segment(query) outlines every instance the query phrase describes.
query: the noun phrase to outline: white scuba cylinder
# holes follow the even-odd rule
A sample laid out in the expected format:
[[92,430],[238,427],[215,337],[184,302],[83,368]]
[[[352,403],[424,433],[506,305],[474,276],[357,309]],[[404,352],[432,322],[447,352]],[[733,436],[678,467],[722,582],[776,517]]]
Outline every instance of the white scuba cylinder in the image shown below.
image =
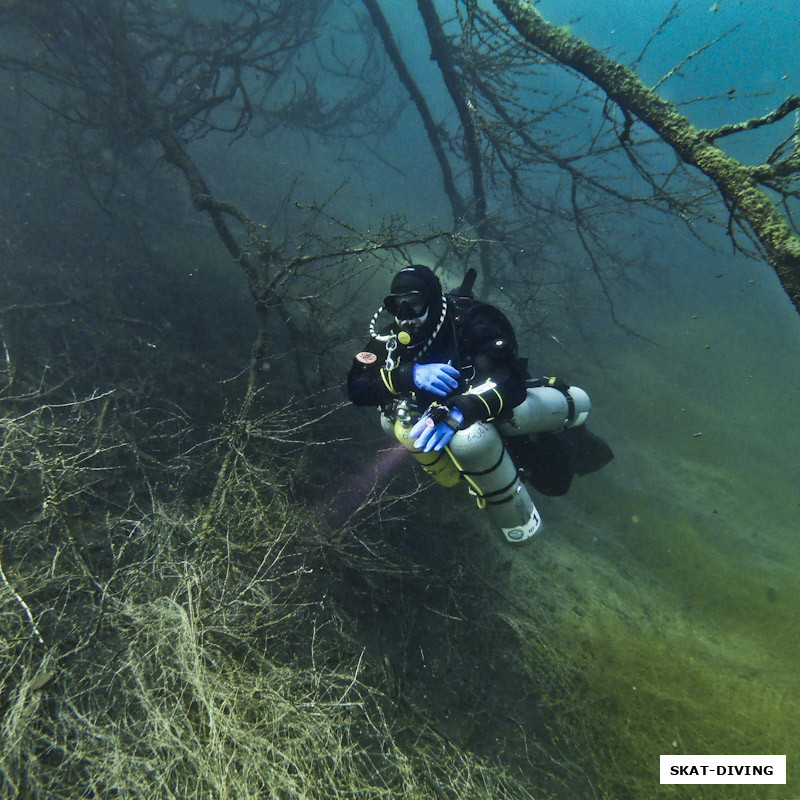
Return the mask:
[[386,435],[394,439],[395,424],[395,420],[391,418],[386,414],[382,412],[380,416],[380,423],[383,430]]
[[501,528],[506,540],[516,543],[525,541],[537,533],[541,526],[541,518],[525,486],[521,483],[518,471],[494,425],[479,422],[456,434],[448,447],[451,457],[476,496],[479,507],[485,509],[494,524]]
[[[578,387],[553,380],[547,383],[538,382],[528,387],[526,401],[514,408],[511,419],[490,423],[478,422],[455,434],[446,450],[440,453],[421,454],[410,447],[414,455],[433,478],[445,486],[456,485],[459,471],[477,499],[480,508],[485,509],[492,522],[499,527],[509,542],[518,543],[532,538],[541,528],[541,518],[527,489],[521,482],[518,470],[506,449],[501,434],[505,436],[527,435],[558,430],[583,424],[591,408],[591,403],[587,393]],[[438,476],[439,463],[426,463],[430,458],[449,455],[458,471],[451,470]],[[394,420],[382,413],[381,424],[386,434],[402,440]]]
[[503,435],[512,436],[554,431],[583,424],[591,408],[591,404],[588,394],[578,387],[564,385],[560,388],[542,385],[527,388],[527,399],[514,408],[511,420],[497,421],[495,425]]

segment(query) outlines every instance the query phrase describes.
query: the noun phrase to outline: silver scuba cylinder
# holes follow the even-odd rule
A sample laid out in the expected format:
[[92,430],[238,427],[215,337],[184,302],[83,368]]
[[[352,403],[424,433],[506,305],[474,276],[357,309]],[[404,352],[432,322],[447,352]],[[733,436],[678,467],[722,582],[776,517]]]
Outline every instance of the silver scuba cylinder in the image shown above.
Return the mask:
[[[468,484],[481,509],[485,509],[492,522],[500,528],[507,541],[514,543],[524,542],[534,536],[541,528],[541,517],[526,487],[521,482],[517,468],[506,449],[501,436],[525,435],[558,430],[583,424],[591,408],[591,403],[587,393],[578,387],[568,386],[560,381],[551,380],[547,383],[536,381],[528,387],[526,400],[514,409],[511,419],[490,423],[478,422],[457,433],[444,452],[437,454],[424,454],[417,452],[406,435],[416,417],[416,410],[400,402],[391,414],[381,414],[381,424],[385,432],[403,442],[435,480],[445,486],[454,486],[458,481],[459,473]],[[440,459],[429,465],[425,457],[449,455],[456,469],[440,470]]]
[[448,448],[451,457],[476,496],[480,508],[485,509],[494,524],[500,527],[506,539],[514,543],[525,541],[535,535],[541,527],[541,518],[526,488],[520,481],[519,473],[494,425],[486,423],[476,423],[454,435]]
[[512,417],[508,420],[498,421],[494,423],[500,432],[505,436],[524,435],[555,431],[583,424],[591,408],[591,404],[588,394],[577,386],[569,386],[560,383],[559,388],[549,385],[528,386],[526,400],[514,408]]

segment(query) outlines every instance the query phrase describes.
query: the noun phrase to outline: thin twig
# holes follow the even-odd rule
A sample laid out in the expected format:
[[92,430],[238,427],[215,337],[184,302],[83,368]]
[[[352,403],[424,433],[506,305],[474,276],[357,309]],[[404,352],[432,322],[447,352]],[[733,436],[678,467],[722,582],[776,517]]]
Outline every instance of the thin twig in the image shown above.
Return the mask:
[[2,563],[0,560],[0,578],[9,591],[23,610],[29,622],[35,636],[37,640],[42,646],[46,646],[41,634],[34,619],[31,609],[19,593],[11,585],[2,567]]

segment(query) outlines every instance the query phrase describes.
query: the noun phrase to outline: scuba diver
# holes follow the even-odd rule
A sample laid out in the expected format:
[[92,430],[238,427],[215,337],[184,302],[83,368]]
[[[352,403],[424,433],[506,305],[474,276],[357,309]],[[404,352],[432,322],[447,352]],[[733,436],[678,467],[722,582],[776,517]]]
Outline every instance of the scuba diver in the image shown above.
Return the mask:
[[[586,392],[555,378],[530,379],[526,359],[519,358],[514,330],[504,314],[492,305],[478,301],[471,295],[476,273],[470,268],[461,286],[453,293],[444,294],[438,277],[426,266],[415,264],[402,269],[392,280],[390,291],[370,322],[370,342],[355,356],[347,380],[348,397],[355,405],[380,407],[382,429],[402,443],[441,486],[453,486],[463,480],[509,543],[530,540],[541,528],[541,518],[521,478],[546,495],[565,494],[574,475],[594,471],[614,457],[607,445],[583,427],[591,405]],[[394,323],[378,331],[378,317],[385,311],[394,318]]]

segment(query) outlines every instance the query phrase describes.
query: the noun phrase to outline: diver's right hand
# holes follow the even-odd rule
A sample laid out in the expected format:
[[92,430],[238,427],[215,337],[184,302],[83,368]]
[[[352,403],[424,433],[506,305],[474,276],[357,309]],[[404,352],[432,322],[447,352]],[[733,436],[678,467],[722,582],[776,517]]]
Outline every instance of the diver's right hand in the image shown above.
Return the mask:
[[416,387],[439,397],[445,397],[454,391],[458,386],[458,380],[460,376],[459,370],[449,364],[439,363],[415,364],[413,370],[413,381]]

